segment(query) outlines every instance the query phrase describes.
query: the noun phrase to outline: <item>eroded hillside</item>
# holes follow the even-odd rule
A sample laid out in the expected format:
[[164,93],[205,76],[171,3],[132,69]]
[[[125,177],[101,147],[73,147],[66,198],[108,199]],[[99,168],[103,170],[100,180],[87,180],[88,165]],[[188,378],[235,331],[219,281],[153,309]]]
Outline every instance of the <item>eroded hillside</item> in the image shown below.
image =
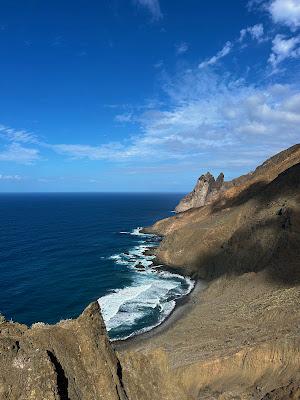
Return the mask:
[[203,291],[196,290],[187,305],[149,340],[141,338],[125,348],[120,348],[120,357],[125,369],[124,373],[128,394],[133,390],[126,374],[131,368],[133,358],[140,357],[153,358],[157,351],[167,367],[168,383],[175,380],[182,399],[298,399],[300,388],[300,340],[299,331],[300,309],[300,167],[299,145],[269,160],[257,169],[252,180],[242,178],[235,180],[240,183],[213,203],[200,208],[195,208],[158,222],[146,230],[165,236],[157,252],[157,261],[166,264],[171,268],[209,282],[207,289]]

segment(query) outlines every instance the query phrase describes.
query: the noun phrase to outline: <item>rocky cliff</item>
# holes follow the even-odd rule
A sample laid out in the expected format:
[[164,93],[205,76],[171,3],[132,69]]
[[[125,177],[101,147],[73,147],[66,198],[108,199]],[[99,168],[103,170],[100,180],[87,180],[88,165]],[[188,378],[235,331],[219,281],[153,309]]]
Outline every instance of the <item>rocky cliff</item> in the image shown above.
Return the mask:
[[127,398],[123,388],[121,367],[108,340],[104,323],[97,303],[93,303],[75,320],[63,321],[56,325],[35,324],[32,328],[16,323],[2,321],[0,325],[0,400],[84,400],[126,400]]
[[186,195],[175,208],[175,212],[178,213],[187,210],[191,208],[201,207],[212,202],[218,197],[220,192],[224,190],[224,175],[225,174],[221,173],[216,180],[210,172],[208,172],[204,175],[201,175],[196,184],[192,192]]
[[[251,188],[252,191],[259,190],[259,187],[262,182],[269,182],[274,179],[277,175],[285,170],[289,167],[299,162],[300,152],[300,145],[296,145],[279,153],[267,160],[254,171],[229,181],[224,181],[224,175],[222,172],[216,180],[209,172],[200,176],[192,192],[186,195],[175,208],[176,213],[186,211],[192,208],[202,207],[217,201],[220,202],[224,202],[231,198],[233,198],[247,188]],[[251,193],[247,193],[249,196]]]

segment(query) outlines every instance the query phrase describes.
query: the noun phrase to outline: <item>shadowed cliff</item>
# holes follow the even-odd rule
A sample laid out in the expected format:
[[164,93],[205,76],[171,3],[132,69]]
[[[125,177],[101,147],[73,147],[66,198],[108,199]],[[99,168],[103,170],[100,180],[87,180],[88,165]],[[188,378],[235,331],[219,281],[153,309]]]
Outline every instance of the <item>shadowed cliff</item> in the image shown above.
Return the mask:
[[[182,399],[201,400],[205,399],[234,400],[298,399],[300,390],[300,339],[299,332],[300,306],[300,147],[297,145],[269,159],[252,173],[236,179],[231,187],[223,191],[209,204],[191,209],[156,223],[144,231],[163,235],[163,240],[156,252],[157,262],[166,264],[171,269],[208,281],[208,287],[203,291],[194,293],[179,319],[149,341],[141,339],[127,349],[119,352],[124,368],[125,385],[129,393],[133,390],[131,382],[127,377],[127,372],[132,364],[132,357],[152,356],[159,348],[167,361],[170,383],[175,378]],[[161,363],[157,361],[156,368],[160,368]]]
[[209,172],[199,178],[193,190],[183,198],[175,208],[175,212],[179,213],[184,211],[214,203],[223,205],[232,199],[234,202],[237,197],[249,199],[249,196],[253,195],[259,191],[261,186],[270,181],[276,178],[279,174],[300,161],[300,145],[298,144],[275,155],[256,168],[253,172],[241,176],[230,181],[224,181],[224,175],[222,172],[216,180]]
[[[192,209],[156,223],[146,230],[165,236],[156,253],[158,261],[175,268],[179,268],[183,271],[195,277],[209,280],[217,278],[224,274],[242,274],[246,272],[256,272],[266,269],[270,278],[285,283],[289,282],[299,283],[300,239],[300,163],[294,164],[296,160],[300,161],[299,146],[293,146],[294,151],[290,150],[273,158],[258,169],[260,180],[256,180],[247,186],[237,187],[235,196],[229,196],[218,199],[211,204],[203,207]],[[293,165],[276,176],[276,172],[289,163]],[[273,162],[280,159],[280,167]],[[269,179],[275,175],[274,179]]]

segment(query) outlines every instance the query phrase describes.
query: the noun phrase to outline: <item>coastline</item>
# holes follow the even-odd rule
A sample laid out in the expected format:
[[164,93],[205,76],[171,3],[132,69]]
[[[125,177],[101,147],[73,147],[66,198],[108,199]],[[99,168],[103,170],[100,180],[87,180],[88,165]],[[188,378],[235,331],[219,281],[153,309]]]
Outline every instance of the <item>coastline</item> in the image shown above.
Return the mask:
[[199,280],[197,280],[191,292],[184,296],[176,300],[176,304],[174,308],[170,314],[157,326],[150,330],[136,335],[123,340],[110,341],[113,348],[117,351],[127,350],[135,347],[149,341],[150,338],[156,337],[165,332],[177,323],[177,322],[182,316],[187,314],[193,308],[196,303],[198,296],[199,292],[205,290],[207,286],[206,282]]
[[[300,235],[300,211],[299,207],[300,181],[300,163],[281,174],[270,183],[264,182],[260,193],[243,192],[242,201],[238,191],[231,207],[196,210],[191,213],[182,213],[180,219],[157,221],[157,230],[163,232],[164,242],[160,243],[149,235],[143,237],[140,228],[120,233],[139,237],[123,241],[119,253],[110,256],[117,266],[109,270],[108,279],[122,264],[129,278],[121,289],[113,289],[104,296],[105,301],[92,303],[75,319],[62,320],[54,325],[35,323],[31,327],[1,318],[0,344],[5,351],[1,366],[0,392],[15,399],[32,396],[40,398],[53,394],[74,400],[80,395],[86,398],[103,398],[113,400],[157,400],[236,399],[253,400],[300,399],[300,342],[299,331],[300,309]],[[137,245],[129,248],[131,241]]]
[[[133,340],[136,337],[144,336],[147,333],[151,332],[165,323],[178,307],[186,302],[190,294],[194,291],[196,280],[192,278],[186,272],[185,268],[173,268],[158,261],[156,253],[162,239],[161,235],[145,233],[143,227],[137,227],[130,231],[120,233],[137,237],[136,244],[121,253],[115,254],[110,257],[118,264],[124,264],[134,271],[135,283],[127,288],[117,289],[98,299],[111,343],[121,343]],[[133,318],[140,311],[136,309],[136,296],[140,296],[140,302],[141,306],[148,307],[151,311],[159,304],[161,309],[157,309],[159,315],[145,324],[139,326]],[[125,328],[122,332],[122,323],[119,322],[125,319]],[[120,307],[125,304],[121,311],[119,316]],[[144,291],[148,291],[147,294],[142,295]],[[121,327],[119,332],[117,322]],[[150,309],[149,305],[155,304]]]

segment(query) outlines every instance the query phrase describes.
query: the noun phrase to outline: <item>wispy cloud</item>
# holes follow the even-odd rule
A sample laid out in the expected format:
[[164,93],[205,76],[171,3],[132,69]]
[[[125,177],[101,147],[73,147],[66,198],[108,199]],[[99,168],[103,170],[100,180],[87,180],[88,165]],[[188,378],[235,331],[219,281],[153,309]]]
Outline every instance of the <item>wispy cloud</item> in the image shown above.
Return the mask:
[[119,114],[115,116],[115,119],[117,122],[124,123],[130,122],[132,119],[132,113],[122,113],[124,114]]
[[22,180],[22,177],[19,175],[10,175],[0,174],[0,180],[5,181],[18,181]]
[[[149,109],[141,109],[135,112],[134,118],[135,126],[139,125],[133,135],[124,142],[111,142],[97,145],[61,143],[53,144],[39,142],[40,149],[45,148],[71,160],[108,160],[119,163],[126,162],[147,162],[166,161],[195,162],[200,159],[204,166],[212,161],[208,159],[213,153],[218,159],[218,164],[235,168],[256,163],[259,154],[271,154],[299,140],[300,108],[300,87],[284,84],[272,84],[259,87],[247,84],[244,80],[237,80],[227,74],[224,75],[195,67],[178,73],[174,76],[165,79],[162,85],[169,107],[157,105]],[[0,160],[29,164],[39,159],[39,151],[13,142],[0,153]],[[234,154],[240,154],[238,159],[231,160]]]
[[160,60],[156,62],[153,66],[155,69],[160,69],[164,67],[164,63],[163,60]]
[[259,7],[262,3],[266,1],[267,0],[249,0],[247,4],[247,7],[248,11],[251,11],[257,7]]
[[214,74],[194,71],[182,74],[168,85],[167,91],[174,106],[166,111],[153,110],[142,115],[140,121],[145,135],[134,143],[136,147],[147,147],[153,149],[153,154],[161,153],[165,157],[189,158],[209,149],[227,149],[231,152],[240,148],[245,148],[253,146],[258,149],[261,145],[279,147],[281,142],[286,142],[289,135],[291,143],[299,138],[298,127],[300,117],[296,107],[300,98],[298,89],[283,85],[272,85],[260,88],[249,85],[242,81],[237,81]]
[[61,47],[65,47],[66,45],[65,38],[64,40],[63,36],[58,35],[60,36],[56,36],[50,43],[50,46],[53,47],[59,48]]
[[82,159],[86,158],[92,160],[120,160],[125,159],[133,155],[133,151],[122,144],[123,143],[110,143],[97,146],[93,146],[85,144],[48,144],[47,147],[58,154],[66,156],[74,160]]
[[26,164],[28,165],[40,159],[39,153],[39,149],[33,148],[25,147],[18,143],[13,143],[5,147],[4,150],[0,151],[0,161],[6,161],[15,162],[21,164]]
[[[300,90],[296,87],[274,84],[258,88],[241,81],[196,69],[184,72],[165,82],[164,89],[172,106],[167,109],[152,109],[135,116],[140,125],[140,133],[135,134],[128,143],[113,143],[97,146],[60,144],[52,146],[52,150],[58,153],[74,159],[85,158],[92,160],[106,159],[120,162],[124,161],[185,160],[204,160],[208,155],[213,153],[218,159],[220,164],[236,167],[250,164],[253,159],[253,166],[259,154],[270,154],[299,140],[298,128],[300,121],[300,117],[298,112],[300,105]],[[230,159],[235,154],[239,154],[239,159],[230,164]]]
[[256,24],[256,25],[242,29],[240,32],[240,36],[238,40],[240,42],[241,42],[248,36],[246,35],[250,35],[251,38],[256,40],[259,42],[263,41],[264,31],[264,29],[263,24]]
[[188,51],[189,47],[188,43],[184,42],[182,42],[180,43],[175,46],[176,50],[176,54],[179,55],[186,53]]
[[208,59],[204,61],[199,64],[199,68],[204,68],[208,66],[216,64],[219,60],[226,56],[231,52],[233,45],[230,41],[227,41],[223,48],[215,55],[209,59]]
[[269,39],[264,36],[264,27],[262,23],[244,28],[240,31],[239,37],[231,41],[227,41],[221,50],[217,52],[217,54],[210,58],[204,61],[199,64],[199,68],[203,68],[211,66],[216,64],[223,58],[231,53],[234,49],[238,49],[243,47],[243,43],[245,42],[248,37],[252,40],[256,40],[259,44]]
[[163,15],[161,11],[159,0],[134,0],[134,3],[138,5],[147,9],[150,13],[153,21],[158,21],[163,18]]
[[274,71],[277,71],[277,68],[280,63],[287,59],[293,58],[295,59],[300,57],[300,35],[292,37],[286,37],[285,35],[277,34],[272,42],[272,52],[268,60],[272,67]]
[[9,141],[15,142],[28,143],[35,143],[39,142],[37,136],[32,133],[27,131],[28,130],[18,130],[2,125],[0,125],[0,137]]

